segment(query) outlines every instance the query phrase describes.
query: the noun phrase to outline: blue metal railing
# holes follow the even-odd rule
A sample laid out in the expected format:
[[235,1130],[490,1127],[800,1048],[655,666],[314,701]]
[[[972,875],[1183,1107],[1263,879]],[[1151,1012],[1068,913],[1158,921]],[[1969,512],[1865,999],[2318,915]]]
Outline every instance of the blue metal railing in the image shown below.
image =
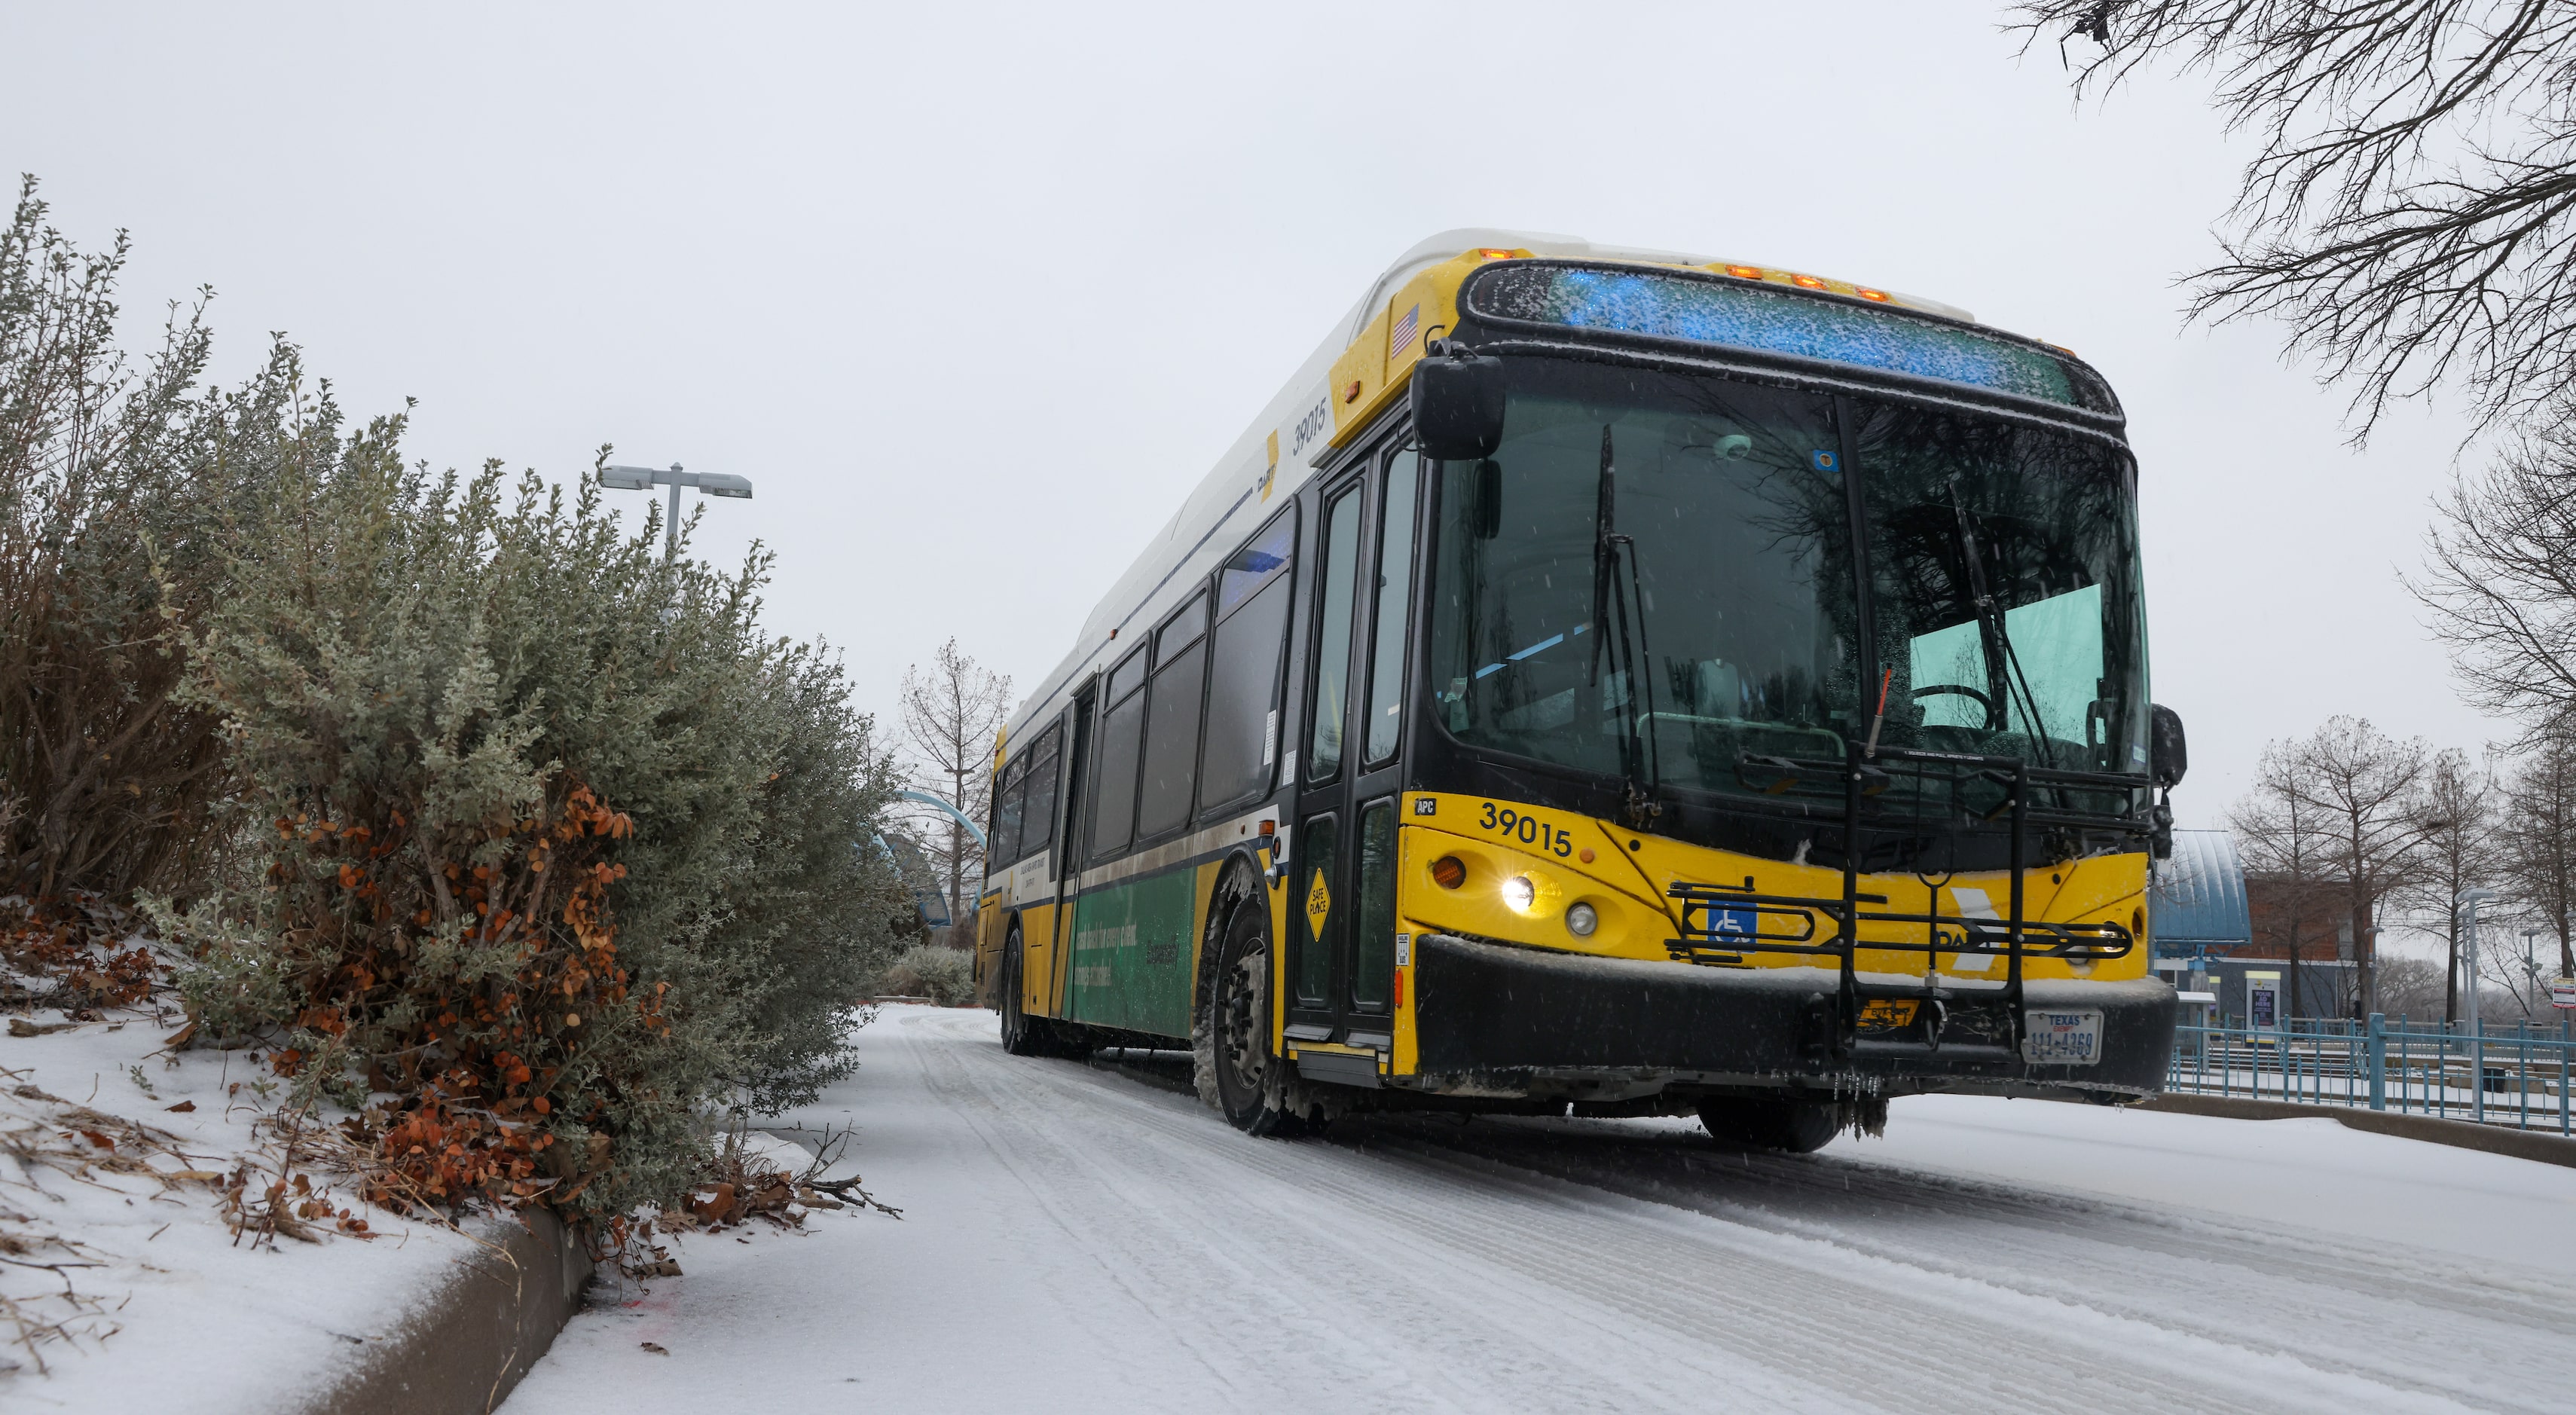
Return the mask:
[[2536,1029],[2526,1019],[2506,1028],[2489,1025],[2474,1032],[2465,1024],[2420,1023],[2373,1014],[2364,1023],[2333,1019],[2296,1019],[2275,1028],[2210,1025],[2180,1025],[2167,1078],[2167,1091],[2414,1113],[2569,1135],[2571,1131],[2570,1080],[2576,1069],[2576,1024]]

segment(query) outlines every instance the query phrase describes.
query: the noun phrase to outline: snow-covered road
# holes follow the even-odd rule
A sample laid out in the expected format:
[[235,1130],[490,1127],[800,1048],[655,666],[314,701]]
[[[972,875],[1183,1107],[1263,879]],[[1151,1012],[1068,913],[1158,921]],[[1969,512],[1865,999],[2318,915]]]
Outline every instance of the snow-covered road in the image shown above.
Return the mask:
[[1345,1121],[1327,1141],[1252,1141],[1151,1075],[1005,1056],[985,1012],[893,1007],[861,1034],[862,1071],[795,1122],[857,1125],[856,1165],[904,1218],[818,1214],[807,1235],[693,1239],[680,1254],[687,1273],[628,1306],[580,1315],[505,1407],[511,1415],[764,1408],[824,1411],[1643,1410],[2565,1410],[2576,1406],[2576,1170],[2356,1133],[2326,1121],[2243,1122],[1964,1097],[1898,1101],[1885,1140],[1843,1140],[1808,1158],[1718,1150],[1691,1122]]

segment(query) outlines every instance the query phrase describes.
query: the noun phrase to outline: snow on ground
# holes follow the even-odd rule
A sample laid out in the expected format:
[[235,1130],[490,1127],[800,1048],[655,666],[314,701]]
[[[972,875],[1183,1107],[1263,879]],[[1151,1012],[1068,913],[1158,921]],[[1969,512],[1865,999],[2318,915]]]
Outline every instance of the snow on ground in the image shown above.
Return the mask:
[[[0,1039],[0,1232],[24,1247],[0,1273],[0,1289],[31,1315],[65,1322],[75,1339],[22,1347],[0,1326],[0,1409],[35,1412],[265,1415],[322,1386],[386,1334],[475,1242],[462,1234],[369,1211],[346,1199],[379,1233],[371,1242],[340,1236],[255,1247],[226,1226],[217,1190],[201,1180],[154,1178],[181,1172],[229,1172],[258,1145],[252,1132],[266,1070],[246,1054],[198,1051],[152,1056],[171,1025],[136,1010],[61,1032]],[[131,1131],[82,1119],[83,1111],[149,1126],[170,1138],[140,1145]],[[68,1168],[20,1159],[34,1146],[64,1157]],[[75,1253],[39,1241],[57,1233],[82,1245]],[[108,1168],[119,1158],[148,1166],[152,1174]],[[85,1126],[120,1144],[111,1152],[81,1132]],[[50,1272],[23,1263],[94,1263]],[[38,1011],[29,1022],[52,1025],[61,1014]],[[67,1281],[79,1301],[55,1298]]]
[[2405,1244],[2481,1260],[2534,1265],[2566,1275],[2571,1306],[2576,1306],[2576,1170],[2354,1130],[2326,1117],[2251,1121],[1973,1097],[1916,1097],[1893,1105],[1895,1119],[1882,1140],[1839,1140],[1826,1153],[1851,1160],[2105,1196],[2338,1234],[2355,1241]]
[[2576,1381],[2576,1302],[2569,1301],[2576,1170],[2352,1132],[2328,1122],[2245,1122],[1956,1097],[1899,1102],[1885,1140],[1845,1140],[1807,1158],[1727,1152],[1686,1123],[1385,1119],[1342,1123],[1329,1141],[1251,1141],[1172,1087],[1078,1063],[1007,1058],[986,1013],[897,1006],[859,1035],[863,1069],[795,1122],[858,1126],[850,1161],[904,1218],[818,1213],[799,1234],[692,1235],[676,1246],[686,1273],[577,1318],[505,1407],[510,1415],[693,1412],[747,1402],[820,1411],[1261,1409],[1994,1411],[2564,1410]]

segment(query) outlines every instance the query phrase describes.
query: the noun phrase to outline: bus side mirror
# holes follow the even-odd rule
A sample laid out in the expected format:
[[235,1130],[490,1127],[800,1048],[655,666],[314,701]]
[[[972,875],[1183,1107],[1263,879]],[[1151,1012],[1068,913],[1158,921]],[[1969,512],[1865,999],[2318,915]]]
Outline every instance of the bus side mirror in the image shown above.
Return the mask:
[[2182,719],[2172,710],[2160,704],[2151,707],[2151,774],[2157,785],[2169,789],[2180,782],[2186,773],[2188,764],[2187,742]]
[[1435,461],[1468,461],[1487,458],[1499,447],[1506,415],[1502,364],[1498,358],[1470,354],[1452,343],[1447,352],[1425,359],[1416,366],[1412,379],[1411,398],[1415,431],[1422,455]]

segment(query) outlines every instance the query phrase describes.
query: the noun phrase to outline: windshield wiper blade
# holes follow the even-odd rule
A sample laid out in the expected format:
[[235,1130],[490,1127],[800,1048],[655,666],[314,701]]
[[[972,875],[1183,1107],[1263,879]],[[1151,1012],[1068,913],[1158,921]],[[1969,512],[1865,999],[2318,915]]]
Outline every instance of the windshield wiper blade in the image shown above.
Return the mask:
[[[1638,671],[1641,652],[1650,668],[1652,651],[1645,644],[1644,610],[1633,538],[1617,532],[1613,428],[1603,425],[1597,487],[1592,622],[1597,631],[1587,685],[1598,688],[1601,656],[1616,639],[1623,700],[1618,711],[1626,816],[1632,828],[1646,829],[1663,809],[1655,797],[1660,784],[1659,749],[1653,739],[1653,694],[1651,678]],[[1643,719],[1632,715],[1641,693],[1646,707]],[[1617,570],[1624,557],[1628,579],[1623,587]],[[1632,600],[1636,633],[1630,634]]]
[[1972,604],[1984,640],[1988,663],[1999,666],[2006,702],[2018,701],[2043,767],[2056,767],[2054,746],[2038,711],[2036,700],[2015,652],[2004,616],[1994,603],[1958,475],[1954,472],[1947,478],[1964,562],[1970,582]]

